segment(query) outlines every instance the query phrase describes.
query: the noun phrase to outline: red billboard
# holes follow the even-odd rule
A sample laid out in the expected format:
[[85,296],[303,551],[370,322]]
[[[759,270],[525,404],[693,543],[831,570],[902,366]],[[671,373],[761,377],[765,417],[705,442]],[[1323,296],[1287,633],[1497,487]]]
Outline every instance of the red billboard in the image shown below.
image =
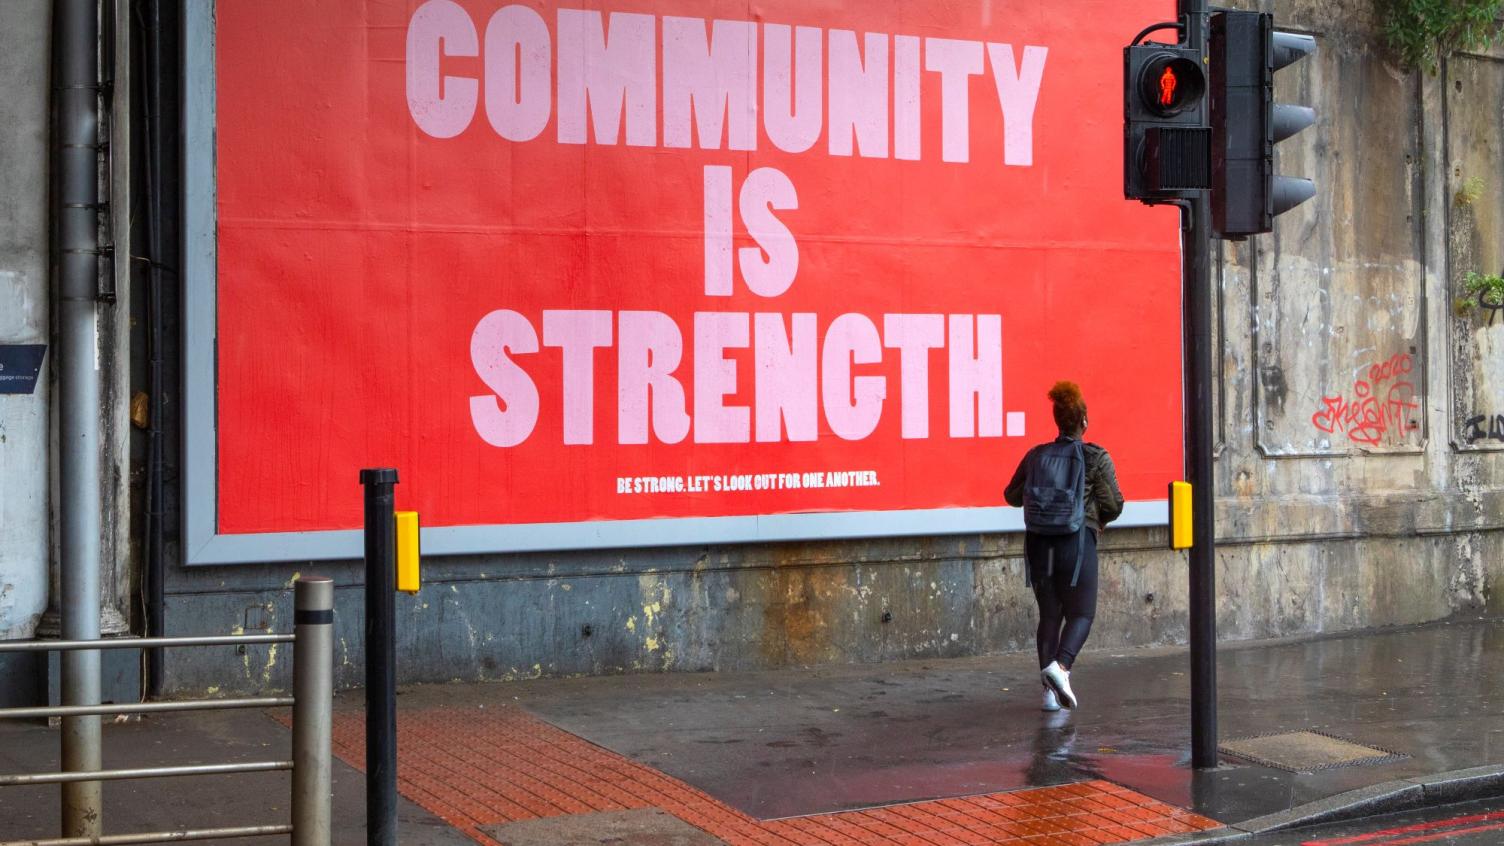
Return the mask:
[[1044,393],[1057,378],[1079,381],[1091,407],[1091,439],[1111,449],[1130,501],[1160,500],[1181,458],[1179,259],[1177,214],[1122,199],[1122,45],[1147,22],[1173,17],[1172,1],[1075,0],[1068,11],[1033,0],[862,0],[507,2],[493,0],[261,0],[217,3],[213,37],[217,261],[215,426],[217,533],[315,532],[359,526],[358,468],[399,467],[398,506],[421,511],[425,527],[507,526],[791,514],[885,513],[1001,507],[1004,482],[1027,447],[1055,434]]

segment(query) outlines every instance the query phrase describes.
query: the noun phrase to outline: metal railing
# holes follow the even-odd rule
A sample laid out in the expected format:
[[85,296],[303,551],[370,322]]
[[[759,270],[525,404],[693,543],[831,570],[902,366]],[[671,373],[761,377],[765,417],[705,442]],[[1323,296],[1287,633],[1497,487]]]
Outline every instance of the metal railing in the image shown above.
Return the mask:
[[[295,583],[294,634],[284,634],[51,641],[0,642],[0,653],[66,651],[289,643],[294,643],[294,696],[98,705],[73,705],[0,709],[0,719],[66,718],[79,719],[108,714],[136,714],[284,706],[293,706],[292,757],[288,760],[0,775],[0,786],[89,784],[97,797],[100,783],[114,780],[292,771],[291,823],[108,835],[99,831],[85,836],[0,842],[0,846],[104,846],[290,834],[293,846],[329,846],[331,831],[331,759],[333,639],[333,582],[325,577],[307,577]],[[93,808],[96,820],[102,819],[101,808]]]

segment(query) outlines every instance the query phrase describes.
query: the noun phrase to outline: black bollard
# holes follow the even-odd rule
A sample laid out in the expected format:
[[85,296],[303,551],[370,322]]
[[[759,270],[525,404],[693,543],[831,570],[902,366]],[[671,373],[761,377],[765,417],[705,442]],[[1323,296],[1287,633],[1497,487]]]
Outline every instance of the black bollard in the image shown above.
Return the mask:
[[367,843],[371,846],[396,846],[397,842],[395,655],[395,575],[396,541],[394,487],[399,478],[395,468],[362,469],[359,480],[364,487],[366,707],[366,789]]

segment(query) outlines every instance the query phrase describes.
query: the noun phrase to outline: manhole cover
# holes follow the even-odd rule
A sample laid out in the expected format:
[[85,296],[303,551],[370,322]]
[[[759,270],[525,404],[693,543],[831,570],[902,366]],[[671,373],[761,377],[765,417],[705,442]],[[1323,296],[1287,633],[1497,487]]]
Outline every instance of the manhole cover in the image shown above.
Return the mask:
[[506,846],[634,846],[726,846],[723,841],[659,809],[649,808],[625,811],[578,814],[483,826],[479,829]]
[[1362,745],[1349,740],[1314,731],[1300,731],[1260,736],[1224,742],[1218,748],[1224,753],[1258,764],[1297,773],[1308,773],[1349,766],[1382,764],[1404,759],[1408,756],[1379,748]]

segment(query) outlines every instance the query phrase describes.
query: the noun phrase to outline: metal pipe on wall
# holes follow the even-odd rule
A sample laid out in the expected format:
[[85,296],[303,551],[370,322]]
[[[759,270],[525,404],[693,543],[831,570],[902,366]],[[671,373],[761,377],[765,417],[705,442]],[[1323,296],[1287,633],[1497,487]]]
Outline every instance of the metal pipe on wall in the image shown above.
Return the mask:
[[[164,473],[163,421],[167,384],[164,378],[163,348],[165,327],[164,280],[163,200],[166,189],[165,141],[163,107],[167,53],[160,0],[148,0],[145,18],[139,25],[143,30],[144,94],[142,98],[146,148],[145,163],[146,231],[148,265],[145,289],[148,410],[146,471],[145,560],[144,579],[146,631],[147,637],[164,637],[165,576]],[[147,656],[147,698],[160,698],[164,689],[165,652],[154,650]]]
[[[53,24],[53,149],[55,172],[53,206],[57,323],[59,485],[61,610],[63,637],[76,640],[97,639],[100,632],[100,555],[101,541],[100,372],[98,326],[99,216],[98,57],[99,21],[96,0],[55,0]],[[77,716],[62,719],[62,769],[68,773],[101,769],[100,716]],[[62,789],[62,824],[66,837],[88,837],[102,834],[100,781],[65,784]],[[100,700],[100,652],[90,649],[62,655],[62,698],[64,705],[98,705]]]

